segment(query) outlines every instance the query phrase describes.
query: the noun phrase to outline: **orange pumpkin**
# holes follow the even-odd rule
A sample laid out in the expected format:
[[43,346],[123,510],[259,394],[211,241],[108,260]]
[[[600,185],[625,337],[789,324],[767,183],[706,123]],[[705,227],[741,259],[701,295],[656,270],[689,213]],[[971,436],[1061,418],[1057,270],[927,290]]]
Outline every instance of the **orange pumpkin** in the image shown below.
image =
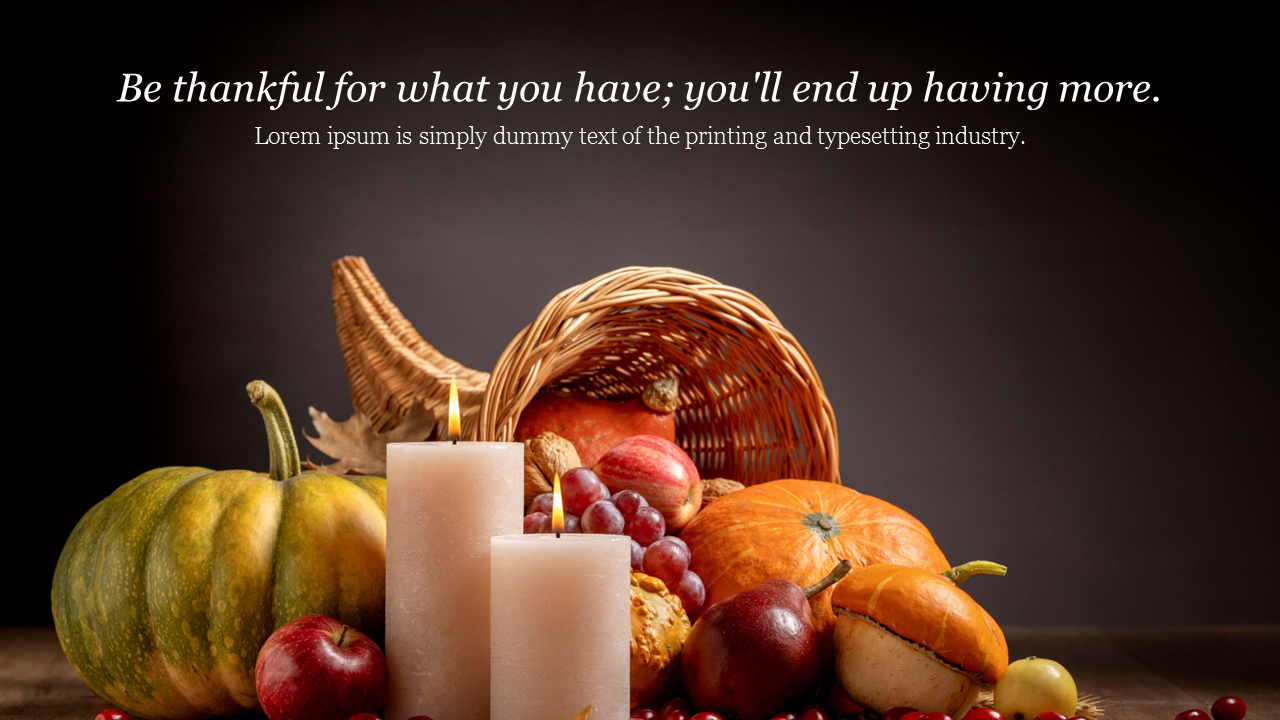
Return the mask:
[[636,435],[653,435],[675,442],[675,416],[669,412],[658,412],[649,408],[640,397],[624,402],[609,401],[582,395],[564,395],[545,393],[536,396],[523,410],[515,432],[515,440],[520,443],[533,438],[543,431],[549,431],[568,440],[575,446],[583,467],[592,468],[605,453],[623,440]]
[[[807,588],[823,578],[841,559],[849,559],[856,568],[879,563],[893,563],[940,573],[951,567],[925,526],[905,511],[889,503],[834,483],[802,480],[778,480],[745,488],[710,503],[680,534],[692,552],[691,569],[702,578],[706,587],[705,607],[765,580],[783,578]],[[832,588],[827,589],[810,599],[814,622],[828,651],[835,620],[831,605]]]

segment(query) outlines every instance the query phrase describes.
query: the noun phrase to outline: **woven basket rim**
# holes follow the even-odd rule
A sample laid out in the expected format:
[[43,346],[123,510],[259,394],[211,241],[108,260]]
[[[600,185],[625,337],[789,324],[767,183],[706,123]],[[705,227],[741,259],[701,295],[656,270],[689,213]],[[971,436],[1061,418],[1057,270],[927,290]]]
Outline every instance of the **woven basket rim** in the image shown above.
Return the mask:
[[[492,370],[472,437],[481,440],[511,440],[522,409],[543,389],[563,387],[599,397],[618,397],[621,390],[636,391],[638,382],[669,366],[671,357],[693,357],[712,370],[713,377],[701,377],[688,366],[680,366],[681,400],[692,405],[677,412],[677,440],[702,467],[738,469],[740,477],[726,476],[750,484],[789,476],[839,482],[837,437],[834,414],[810,357],[769,308],[751,293],[699,274],[672,267],[628,266],[603,274],[557,293],[525,328],[508,343]],[[707,406],[712,402],[737,402],[743,405],[740,415]],[[753,456],[748,460],[720,457],[727,451],[741,450]],[[727,388],[742,388],[736,400]],[[751,426],[763,423],[770,426],[762,430]],[[717,427],[712,419],[733,427]]]

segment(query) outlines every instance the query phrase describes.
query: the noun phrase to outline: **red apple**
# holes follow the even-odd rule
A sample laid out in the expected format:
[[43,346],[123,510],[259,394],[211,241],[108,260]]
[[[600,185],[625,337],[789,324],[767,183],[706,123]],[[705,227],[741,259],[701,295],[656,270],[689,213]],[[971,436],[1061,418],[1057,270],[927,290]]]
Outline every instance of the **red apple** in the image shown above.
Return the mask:
[[593,469],[603,483],[612,491],[632,490],[638,493],[653,507],[663,514],[668,533],[678,532],[694,517],[701,507],[701,481],[697,470],[690,458],[675,444],[663,438],[651,435],[637,435],[624,440],[604,454]]
[[384,655],[378,645],[363,633],[327,616],[316,614],[295,618],[277,629],[267,640],[259,652],[255,670],[256,692],[264,713],[272,720],[306,718],[310,720],[346,720],[359,713],[380,711],[384,703],[388,679],[388,671]]

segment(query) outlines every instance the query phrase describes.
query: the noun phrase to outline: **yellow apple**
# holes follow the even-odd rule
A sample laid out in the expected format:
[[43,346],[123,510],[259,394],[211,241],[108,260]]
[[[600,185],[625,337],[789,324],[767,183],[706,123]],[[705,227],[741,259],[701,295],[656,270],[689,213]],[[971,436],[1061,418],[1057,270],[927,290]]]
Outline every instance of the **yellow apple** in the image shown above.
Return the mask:
[[1038,714],[1051,711],[1070,717],[1075,715],[1078,698],[1076,685],[1072,677],[1062,665],[1050,659],[1030,657],[1011,663],[996,685],[994,692],[994,709],[1008,720],[1033,720]]

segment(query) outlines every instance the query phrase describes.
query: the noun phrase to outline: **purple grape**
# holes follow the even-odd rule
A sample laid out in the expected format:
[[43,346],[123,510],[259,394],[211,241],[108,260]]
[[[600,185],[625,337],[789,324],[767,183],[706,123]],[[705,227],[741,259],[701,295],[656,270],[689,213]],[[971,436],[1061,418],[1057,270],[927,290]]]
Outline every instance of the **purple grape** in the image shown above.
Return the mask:
[[541,493],[534,498],[529,507],[528,513],[539,512],[550,515],[553,509],[554,497],[554,493]]
[[630,518],[639,507],[649,506],[647,500],[640,494],[632,490],[621,490],[613,496],[612,501],[622,513],[625,518]]
[[561,478],[561,489],[565,512],[580,515],[592,504],[598,501],[608,499],[609,494],[607,489],[593,471],[583,467],[569,469]]
[[653,508],[648,506],[637,508],[633,515],[627,519],[624,528],[624,533],[633,539],[643,547],[647,547],[662,537],[665,530],[665,521],[661,513]]
[[675,538],[665,537],[656,541],[646,549],[642,565],[644,573],[661,579],[670,589],[680,582],[684,573],[688,569],[690,558],[687,548],[676,542],[671,542]]
[[[573,533],[582,533],[580,517],[569,513],[565,513],[564,520],[564,529],[562,532],[566,534]],[[542,533],[553,533],[552,524],[552,518],[549,514],[545,519],[539,531]]]
[[645,549],[640,546],[634,539],[630,540],[631,548],[631,567],[633,571],[641,571],[642,567],[643,558],[645,554]]
[[594,503],[588,507],[581,517],[583,530],[588,533],[601,534],[622,534],[625,523],[622,513],[613,503],[607,500],[602,500]]
[[705,587],[700,577],[694,573],[686,570],[674,587],[669,589],[680,598],[683,607],[691,621],[696,619],[701,613],[706,594]]
[[525,517],[523,523],[523,534],[535,534],[539,532],[543,522],[548,518],[547,514],[540,512],[532,512]]

